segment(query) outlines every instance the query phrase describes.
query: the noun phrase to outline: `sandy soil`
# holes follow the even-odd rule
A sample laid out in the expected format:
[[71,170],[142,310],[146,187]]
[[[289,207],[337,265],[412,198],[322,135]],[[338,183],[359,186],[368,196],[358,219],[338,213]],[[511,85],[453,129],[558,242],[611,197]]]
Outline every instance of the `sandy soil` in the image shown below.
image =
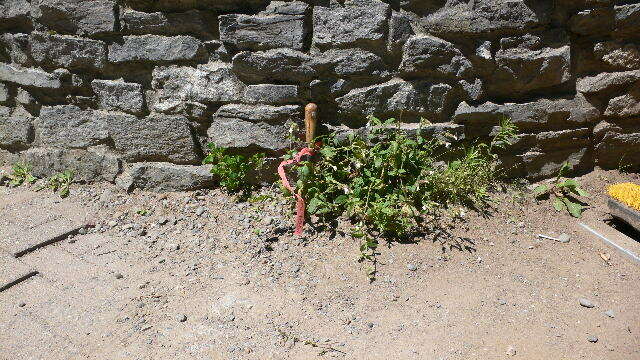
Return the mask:
[[[79,348],[78,358],[107,359],[292,359],[336,358],[355,359],[640,359],[640,267],[579,228],[577,220],[553,210],[549,201],[536,202],[526,187],[497,195],[498,201],[487,217],[468,210],[446,238],[429,235],[417,242],[382,244],[376,281],[369,283],[362,264],[357,263],[358,244],[343,233],[349,225],[343,220],[335,233],[317,232],[309,225],[303,238],[293,237],[288,199],[273,198],[259,204],[239,203],[218,191],[172,194],[137,193],[126,195],[109,186],[74,186],[69,200],[83,205],[96,222],[96,229],[41,251],[63,250],[97,267],[96,276],[109,291],[102,302],[88,285],[70,293],[61,285],[61,295],[88,300],[84,316],[94,319],[93,330],[78,335],[63,327],[59,332]],[[607,220],[605,185],[621,181],[640,181],[640,175],[597,170],[578,179],[592,195],[592,206],[581,221]],[[35,278],[0,294],[6,319],[47,318],[46,310],[30,305],[40,284]],[[557,236],[563,232],[572,236],[568,244],[538,239],[537,234]],[[596,307],[581,307],[579,298],[588,298]],[[0,358],[15,359],[11,354],[0,353]],[[24,298],[28,306],[13,306]],[[612,309],[614,319],[604,314]],[[12,189],[8,196],[24,190]],[[608,264],[600,254],[610,257]]]

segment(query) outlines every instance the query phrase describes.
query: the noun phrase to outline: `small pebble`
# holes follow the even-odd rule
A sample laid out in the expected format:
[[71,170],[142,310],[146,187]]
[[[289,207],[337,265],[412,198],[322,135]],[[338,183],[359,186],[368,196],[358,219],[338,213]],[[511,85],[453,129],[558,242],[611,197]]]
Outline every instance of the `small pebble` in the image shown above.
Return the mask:
[[26,305],[26,303],[25,302],[21,302],[17,305],[20,307],[25,307]]
[[407,264],[407,269],[411,271],[415,271],[417,270],[417,266],[414,264]]
[[609,317],[611,318],[615,318],[615,314],[614,314],[613,310],[609,310],[604,313],[604,314]]
[[179,322],[185,322],[187,320],[187,316],[183,314],[179,314],[176,316],[176,320]]
[[566,243],[570,242],[571,236],[565,233],[562,233],[558,238],[558,240],[562,243]]
[[586,339],[590,342],[593,343],[597,343],[599,339],[598,338],[597,336],[590,336]]
[[500,305],[506,305],[507,303],[507,301],[503,299],[499,299],[498,302]]
[[587,299],[583,298],[580,298],[579,301],[580,305],[587,308],[592,308],[596,306],[592,303],[592,302]]
[[115,273],[114,276],[116,279],[122,279],[123,277],[124,276],[120,273]]
[[509,356],[515,356],[516,354],[516,350],[513,346],[509,346],[509,348],[507,350],[506,354]]
[[201,216],[205,213],[206,209],[204,207],[200,207],[196,210],[196,214],[197,216]]

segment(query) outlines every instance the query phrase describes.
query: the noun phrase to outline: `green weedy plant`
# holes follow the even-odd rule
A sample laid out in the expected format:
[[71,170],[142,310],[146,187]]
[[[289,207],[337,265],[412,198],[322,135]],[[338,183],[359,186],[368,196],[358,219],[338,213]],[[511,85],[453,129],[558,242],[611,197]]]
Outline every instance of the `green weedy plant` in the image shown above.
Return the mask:
[[225,154],[226,149],[211,143],[207,145],[209,149],[209,153],[203,161],[203,164],[212,164],[211,173],[218,177],[220,185],[227,191],[231,193],[235,193],[242,192],[246,194],[250,190],[250,186],[247,180],[247,176],[251,170],[259,171],[264,167],[265,161],[265,154],[261,153],[255,154],[248,158],[242,155],[233,155]]
[[565,162],[562,166],[554,182],[550,185],[543,184],[538,186],[534,189],[535,198],[553,197],[553,207],[559,212],[567,211],[572,217],[580,218],[585,208],[584,202],[575,197],[590,197],[589,193],[581,188],[578,182],[572,179],[563,178],[571,168],[569,163]]
[[47,184],[38,190],[46,187],[50,188],[54,192],[58,192],[62,198],[67,197],[70,193],[70,187],[74,180],[74,176],[73,172],[69,170],[65,170],[64,172],[58,173],[53,175],[48,179]]
[[[364,138],[349,135],[346,140],[340,139],[334,134],[321,138],[324,144],[316,158],[302,163],[297,169],[297,184],[308,204],[307,211],[317,216],[325,223],[343,214],[352,219],[355,225],[351,235],[361,241],[359,261],[369,261],[373,266],[367,270],[373,280],[376,270],[375,258],[379,237],[404,238],[418,230],[426,215],[436,215],[446,208],[455,205],[463,205],[479,208],[487,206],[490,201],[489,191],[498,176],[496,149],[504,149],[517,130],[507,118],[501,122],[499,132],[489,144],[476,143],[469,146],[453,145],[446,139],[426,139],[420,132],[415,136],[409,136],[393,118],[383,123],[378,118],[370,117],[370,133]],[[442,161],[454,157],[448,162]]]
[[12,167],[12,174],[8,175],[9,181],[9,185],[13,187],[19,186],[25,183],[31,184],[38,180],[31,174],[32,168],[30,164],[22,162],[16,162]]

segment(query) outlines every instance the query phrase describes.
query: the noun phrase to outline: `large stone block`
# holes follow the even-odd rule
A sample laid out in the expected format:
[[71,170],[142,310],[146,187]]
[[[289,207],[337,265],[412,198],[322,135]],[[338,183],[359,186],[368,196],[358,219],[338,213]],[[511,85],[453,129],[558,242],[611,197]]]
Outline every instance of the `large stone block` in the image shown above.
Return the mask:
[[139,119],[133,116],[124,116],[117,113],[102,113],[100,117],[103,117],[108,128],[108,132],[117,152],[121,154],[125,160],[133,162],[144,161],[164,161],[179,164],[198,164],[201,158],[199,146],[194,139],[188,120],[181,116],[175,116],[160,114],[153,114],[145,118]]
[[288,135],[292,124],[297,123],[300,127],[302,122],[301,107],[292,105],[282,106],[231,104],[220,108],[213,117],[213,121],[207,133],[210,142],[223,147],[235,149],[258,149],[262,151],[280,152],[286,149],[289,145]]
[[118,8],[116,2],[111,0],[33,0],[32,3],[33,8],[31,12],[36,28],[43,31],[52,30],[60,33],[69,34],[92,35],[112,32],[116,31],[117,17]]
[[191,191],[204,188],[212,187],[214,184],[214,178],[210,171],[211,166],[200,166],[178,165],[162,162],[158,162],[148,163],[134,163],[116,181],[118,186],[128,191],[135,188],[144,190],[161,192],[184,191]]
[[420,24],[424,32],[445,38],[469,35],[521,33],[526,30],[544,25],[551,21],[551,2],[541,1],[513,0],[508,1],[498,0],[478,0],[476,1],[448,1],[446,5],[437,11],[423,18]]
[[615,41],[607,41],[595,44],[594,49],[594,56],[599,60],[617,70],[635,70],[640,69],[640,46],[632,43],[626,43]]
[[126,5],[138,10],[150,12],[154,11],[173,12],[179,12],[194,9],[219,11],[220,12],[227,12],[244,10],[249,11],[264,8],[271,0],[185,0],[123,0]]
[[456,92],[450,85],[425,82],[410,82],[399,79],[394,79],[385,83],[352,90],[345,95],[336,99],[339,114],[342,118],[362,121],[365,116],[372,115],[379,117],[395,117],[404,120],[422,117],[435,121],[441,121],[446,118],[455,100]]
[[143,35],[141,36],[124,36],[121,43],[116,42],[110,45],[108,58],[110,62],[114,63],[133,62],[166,62],[189,61],[205,61],[207,57],[206,49],[201,41],[191,36],[180,36],[168,37],[156,35]]
[[635,70],[631,71],[606,73],[601,73],[597,75],[583,78],[578,80],[576,84],[576,90],[582,93],[588,94],[609,95],[623,89],[629,85],[634,83],[640,80],[640,70]]
[[27,114],[22,113],[16,114],[11,114],[8,108],[0,106],[0,148],[12,150],[20,150],[26,148],[29,144],[33,142],[34,135],[33,122],[33,118]]
[[289,49],[274,49],[260,52],[242,52],[233,57],[233,70],[235,74],[251,82],[267,82],[271,81],[294,82],[308,82],[315,76],[316,72],[311,65],[312,57],[302,52]]
[[497,104],[489,102],[476,106],[463,102],[458,106],[454,116],[454,122],[465,125],[466,136],[472,137],[489,136],[493,126],[497,126],[502,119],[507,118],[511,120],[521,132],[537,132],[558,129],[585,127],[595,122],[600,115],[600,111],[579,94],[573,99],[562,99],[552,100],[542,99],[534,102]]
[[28,29],[31,24],[30,14],[31,8],[30,4],[28,0],[2,0],[0,3],[0,30],[17,29]]
[[238,101],[242,100],[246,86],[240,81],[232,71],[230,64],[222,63],[209,63],[211,64],[201,65],[196,68],[172,66],[164,67],[156,67],[153,72],[153,88],[160,90],[159,100],[162,101],[192,101],[202,103],[225,103]]
[[258,85],[251,85],[247,86],[245,94],[245,102],[250,103],[275,104],[281,104],[294,103],[300,101],[298,94],[298,86],[294,85],[283,85],[262,84]]
[[185,35],[189,34],[197,36],[207,37],[211,37],[210,30],[206,20],[202,13],[197,10],[192,10],[182,13],[168,13],[158,12],[150,13],[142,12],[126,8],[121,10],[120,19],[122,32],[135,35],[153,34],[158,35]]
[[402,74],[412,76],[425,76],[451,78],[458,78],[467,77],[472,72],[472,64],[453,43],[428,35],[421,35],[409,38],[405,44],[403,50],[402,62],[400,66],[400,70]]
[[46,106],[41,108],[40,115],[34,122],[35,130],[35,143],[40,146],[64,148],[85,148],[92,146],[106,143],[109,138],[109,133],[106,122],[104,117],[92,110],[85,110],[73,105],[61,105],[59,106]]
[[106,44],[102,41],[86,39],[63,35],[53,35],[35,32],[30,35],[30,41],[31,55],[35,62],[44,67],[49,68],[59,68],[97,70],[103,69],[106,62]]
[[126,83],[122,81],[102,80],[93,80],[91,85],[95,94],[97,95],[101,110],[120,111],[133,114],[142,114],[144,111],[144,98],[142,90],[142,85],[135,83]]
[[558,48],[546,48],[535,50],[520,47],[497,51],[495,58],[497,69],[487,81],[487,89],[490,94],[506,98],[520,97],[528,93],[558,86],[565,84],[572,79],[571,71],[570,46],[563,46]]
[[24,86],[47,89],[59,89],[63,86],[63,82],[59,73],[49,73],[41,70],[28,68],[23,68],[16,66],[3,63],[0,63],[0,81],[9,82]]
[[14,34],[10,33],[0,34],[0,59],[2,59],[3,48],[7,58],[9,58],[5,61],[9,61],[12,63],[27,67],[33,65],[33,60],[31,56],[30,42],[30,38],[29,34],[18,33]]
[[390,5],[378,0],[347,0],[343,6],[336,6],[330,7],[316,6],[313,10],[313,42],[317,47],[324,49],[340,47],[345,48],[358,47],[368,49],[383,49],[386,44],[388,28],[388,20],[390,16]]
[[640,4],[636,3],[637,4],[631,4],[619,6],[615,6],[615,28],[614,33],[618,36],[627,37],[640,38]]
[[309,64],[321,74],[332,77],[344,78],[367,79],[374,81],[386,80],[390,75],[382,58],[374,53],[358,49],[331,49],[319,55]]
[[387,50],[393,54],[397,54],[401,52],[404,45],[409,38],[415,34],[412,24],[418,22],[417,16],[407,12],[399,12],[393,11],[389,21],[389,30]]
[[305,26],[305,17],[304,12],[301,14],[283,14],[273,13],[279,9],[273,9],[270,13],[264,12],[257,15],[233,14],[221,15],[219,18],[220,39],[224,42],[232,44],[238,49],[247,50],[261,50],[277,48],[289,48],[301,51],[304,47],[304,41],[308,30]]
[[26,150],[20,154],[21,160],[29,163],[32,167],[32,174],[37,177],[43,178],[68,170],[73,172],[75,181],[88,182],[104,181],[113,182],[121,170],[121,160],[104,147],[97,147],[86,149],[34,148]]
[[594,128],[595,160],[597,165],[607,169],[617,169],[624,168],[631,171],[636,171],[640,170],[640,159],[637,155],[640,148],[640,123],[633,119],[626,119],[621,123],[611,123],[604,121],[600,123]]
[[[640,82],[637,83],[629,89],[624,95],[618,96],[610,100],[603,115],[607,116],[616,116],[621,117],[640,116]],[[640,149],[637,150],[640,156]]]

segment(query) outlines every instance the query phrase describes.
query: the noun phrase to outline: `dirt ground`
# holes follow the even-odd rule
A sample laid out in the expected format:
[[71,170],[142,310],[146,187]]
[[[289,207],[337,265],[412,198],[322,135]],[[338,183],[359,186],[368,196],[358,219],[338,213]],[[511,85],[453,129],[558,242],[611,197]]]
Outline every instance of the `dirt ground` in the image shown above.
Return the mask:
[[[55,199],[60,207],[78,206],[96,226],[85,234],[74,236],[21,257],[22,262],[35,266],[39,274],[0,293],[0,359],[304,359],[327,358],[362,359],[640,359],[640,265],[619,254],[579,227],[578,222],[600,222],[607,219],[605,185],[622,181],[640,182],[640,175],[597,170],[578,179],[592,195],[592,206],[580,221],[554,211],[548,201],[536,203],[527,187],[498,194],[498,201],[488,217],[467,210],[448,238],[434,239],[434,233],[417,242],[382,244],[376,281],[369,283],[363,265],[356,262],[359,245],[344,233],[349,225],[343,220],[333,234],[307,227],[304,238],[293,237],[289,199],[269,198],[260,203],[238,203],[218,191],[160,194],[137,192],[128,196],[109,185],[74,185],[69,198],[62,201],[49,192],[33,192],[30,188],[0,189],[1,230],[20,222],[15,213],[41,217],[37,203],[43,198]],[[538,238],[537,234],[557,236],[564,232],[572,237],[567,244]],[[579,304],[581,297],[596,305],[590,309]]]

